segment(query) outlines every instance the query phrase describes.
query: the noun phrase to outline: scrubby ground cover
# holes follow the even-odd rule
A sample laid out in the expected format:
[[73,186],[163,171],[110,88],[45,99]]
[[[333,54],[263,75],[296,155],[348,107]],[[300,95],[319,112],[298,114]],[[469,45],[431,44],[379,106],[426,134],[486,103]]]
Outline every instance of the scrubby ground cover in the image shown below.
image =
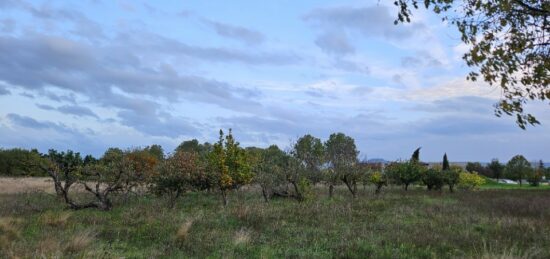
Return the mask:
[[374,187],[359,188],[356,199],[352,199],[348,191],[340,185],[329,199],[326,187],[314,189],[315,198],[301,202],[291,199],[274,199],[267,203],[263,201],[259,188],[250,188],[232,192],[228,206],[221,206],[219,194],[204,192],[187,193],[170,209],[166,200],[149,195],[125,198],[115,196],[113,211],[87,210],[70,211],[54,195],[40,192],[12,194],[0,194],[0,257],[125,258],[200,258],[208,257],[263,258],[303,257],[316,258],[340,257],[351,258],[490,258],[499,257],[550,258],[550,190],[500,190],[458,191],[454,193],[434,191],[428,192],[420,187],[405,191],[398,187],[387,188],[378,195],[374,195]]

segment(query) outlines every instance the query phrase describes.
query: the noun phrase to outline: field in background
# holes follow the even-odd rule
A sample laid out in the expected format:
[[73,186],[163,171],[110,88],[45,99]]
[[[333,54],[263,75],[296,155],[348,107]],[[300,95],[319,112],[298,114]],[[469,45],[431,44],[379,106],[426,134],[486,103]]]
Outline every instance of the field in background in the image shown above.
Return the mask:
[[50,177],[0,177],[0,194],[10,194],[26,192],[33,192],[40,191],[50,193],[55,193],[53,182]]
[[475,192],[439,193],[417,188],[406,192],[398,188],[385,189],[378,197],[371,188],[361,189],[357,199],[353,200],[345,189],[339,187],[333,200],[328,198],[326,188],[315,188],[316,198],[302,203],[292,200],[278,199],[266,204],[257,190],[232,192],[228,208],[221,206],[220,197],[214,193],[190,193],[181,198],[175,209],[169,209],[165,200],[153,196],[117,198],[112,212],[92,210],[70,211],[52,194],[37,192],[0,195],[0,257],[41,257],[148,258],[167,257],[171,258],[236,257],[269,258],[302,257],[318,258],[333,257],[362,258],[370,257],[385,258],[447,258],[451,257],[490,258],[502,256],[532,258],[550,258],[550,191],[512,190],[482,190]]
[[539,186],[531,186],[528,182],[524,182],[521,186],[518,184],[511,184],[499,183],[494,180],[486,178],[485,179],[486,183],[480,187],[483,189],[510,189],[535,190],[550,190],[550,185],[546,182],[542,183],[541,182]]

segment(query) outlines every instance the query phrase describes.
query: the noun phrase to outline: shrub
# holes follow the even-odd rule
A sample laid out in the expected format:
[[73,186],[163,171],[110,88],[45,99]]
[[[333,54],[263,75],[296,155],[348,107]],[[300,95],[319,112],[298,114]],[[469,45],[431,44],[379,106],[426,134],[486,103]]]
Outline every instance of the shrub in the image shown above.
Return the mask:
[[422,182],[426,185],[428,190],[441,190],[443,186],[445,181],[444,176],[441,171],[433,168],[431,168],[422,172]]
[[449,167],[451,168],[448,170],[443,171],[444,178],[445,182],[449,187],[450,192],[454,192],[454,187],[459,183],[459,179],[460,173],[464,170],[459,166],[453,166],[455,165]]
[[458,186],[462,189],[469,190],[473,190],[478,188],[485,183],[485,179],[478,175],[477,172],[467,173],[469,172],[461,172],[459,175],[459,179]]
[[378,171],[375,171],[369,175],[369,182],[374,184],[376,187],[375,193],[378,194],[379,194],[383,186],[387,185],[387,177],[382,173]]
[[528,176],[527,180],[531,186],[539,186],[540,182],[542,181],[543,173],[542,171],[538,170],[532,170],[531,173],[528,174]]
[[299,182],[298,185],[301,195],[301,199],[304,200],[308,200],[313,199],[314,195],[314,192],[310,180],[305,177],[302,177]]

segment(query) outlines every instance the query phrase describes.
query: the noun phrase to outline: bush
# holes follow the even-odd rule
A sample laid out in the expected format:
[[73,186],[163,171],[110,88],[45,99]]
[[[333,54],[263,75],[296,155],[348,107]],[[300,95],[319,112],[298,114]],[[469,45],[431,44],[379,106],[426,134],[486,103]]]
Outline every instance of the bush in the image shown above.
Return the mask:
[[374,184],[376,186],[376,190],[375,193],[378,194],[379,194],[383,186],[387,185],[387,177],[382,173],[378,171],[374,171],[376,172],[371,173],[369,177],[369,182]]
[[463,171],[461,167],[459,166],[451,166],[449,170],[447,170],[443,171],[444,178],[445,182],[449,187],[450,192],[454,192],[454,188],[459,182],[460,173]]
[[540,182],[542,181],[543,173],[542,171],[537,170],[533,170],[529,175],[528,173],[528,178],[527,180],[531,186],[539,186]]
[[478,188],[485,183],[485,179],[478,175],[477,172],[468,173],[466,172],[461,172],[459,175],[459,180],[458,184],[459,188],[467,190],[473,190]]
[[441,171],[433,168],[428,169],[423,172],[422,173],[422,182],[427,186],[428,190],[441,190],[445,182],[444,176]]
[[315,195],[313,190],[311,182],[307,178],[303,177],[304,178],[301,178],[298,184],[298,189],[299,187],[302,199],[303,200],[309,200],[313,199]]

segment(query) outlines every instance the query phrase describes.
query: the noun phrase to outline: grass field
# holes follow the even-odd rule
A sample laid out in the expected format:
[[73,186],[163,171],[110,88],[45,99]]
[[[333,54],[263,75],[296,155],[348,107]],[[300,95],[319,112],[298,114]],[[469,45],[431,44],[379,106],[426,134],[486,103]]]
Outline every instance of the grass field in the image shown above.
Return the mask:
[[231,193],[229,206],[224,208],[216,193],[189,193],[182,198],[174,209],[167,208],[165,200],[151,196],[138,197],[116,201],[113,211],[107,212],[92,210],[70,211],[54,195],[41,192],[10,194],[0,194],[0,257],[91,258],[207,258],[272,258],[295,257],[323,258],[334,257],[357,258],[481,258],[550,258],[550,191],[512,190],[482,190],[474,192],[441,193],[415,189],[406,192],[398,188],[386,189],[380,196],[375,196],[372,189],[361,190],[357,199],[353,200],[344,189],[337,189],[335,198],[329,199],[324,188],[315,189],[317,198],[302,203],[291,200],[277,199],[265,204],[257,190],[247,190]]
[[517,184],[509,184],[499,183],[494,180],[489,179],[485,178],[486,183],[480,187],[483,189],[510,189],[535,190],[550,190],[550,185],[547,184],[549,183],[542,183],[538,186],[531,186],[528,182],[524,182],[521,186]]

